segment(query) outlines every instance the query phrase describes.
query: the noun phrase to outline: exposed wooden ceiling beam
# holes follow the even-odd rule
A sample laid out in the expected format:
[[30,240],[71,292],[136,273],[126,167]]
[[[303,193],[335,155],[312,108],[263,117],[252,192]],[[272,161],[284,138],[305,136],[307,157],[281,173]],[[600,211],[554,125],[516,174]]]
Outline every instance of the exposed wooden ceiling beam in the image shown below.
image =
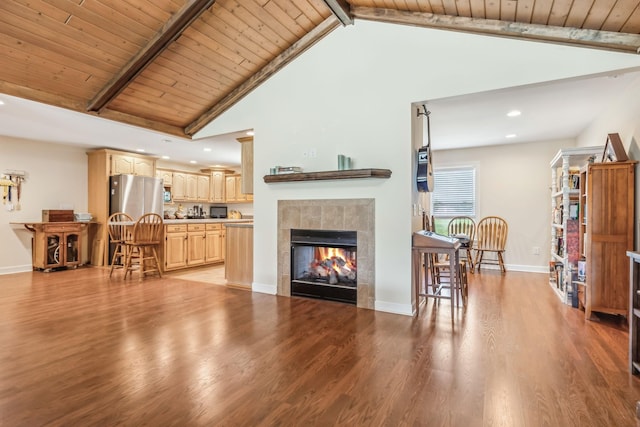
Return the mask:
[[70,98],[55,94],[53,94],[3,81],[0,81],[0,93],[3,93],[25,99],[74,111],[81,113],[112,120],[119,122],[137,126],[160,132],[169,134],[185,138],[190,138],[190,136],[185,134],[182,128],[151,120],[111,110],[105,109],[101,112],[88,112],[85,108],[85,104],[82,100]]
[[102,110],[107,104],[126,88],[131,81],[138,75],[158,56],[174,41],[178,38],[187,27],[213,4],[216,0],[189,0],[181,9],[168,20],[162,28],[114,77],[106,86],[101,89],[93,99],[89,101],[86,109],[93,112]]
[[142,117],[104,108],[99,112],[90,112],[88,113],[98,117],[132,125],[148,129],[150,130],[164,133],[184,138],[192,138],[188,135],[186,135],[181,127],[172,125],[154,120],[152,120]]
[[350,6],[346,0],[323,0],[325,4],[329,7],[334,15],[339,19],[343,26],[352,25],[354,21],[350,11]]
[[551,26],[519,23],[486,19],[479,19],[427,13],[402,11],[378,8],[352,7],[351,12],[355,18],[376,21],[466,32],[556,43],[633,53],[640,53],[640,35],[623,33]]
[[85,105],[82,100],[65,97],[58,94],[54,94],[0,80],[0,92],[9,95],[54,106],[85,113]]
[[185,133],[192,136],[200,130],[210,122],[232,106],[282,68],[340,25],[339,21],[332,14],[307,34],[297,41],[266,65],[259,71],[246,80],[185,128]]

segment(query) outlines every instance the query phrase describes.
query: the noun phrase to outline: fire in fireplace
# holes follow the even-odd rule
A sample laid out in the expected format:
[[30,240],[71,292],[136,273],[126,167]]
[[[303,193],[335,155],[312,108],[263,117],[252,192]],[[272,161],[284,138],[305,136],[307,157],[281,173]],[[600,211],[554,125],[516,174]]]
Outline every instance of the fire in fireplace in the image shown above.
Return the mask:
[[356,231],[309,230],[291,229],[291,295],[304,296],[338,301],[357,304],[357,235]]

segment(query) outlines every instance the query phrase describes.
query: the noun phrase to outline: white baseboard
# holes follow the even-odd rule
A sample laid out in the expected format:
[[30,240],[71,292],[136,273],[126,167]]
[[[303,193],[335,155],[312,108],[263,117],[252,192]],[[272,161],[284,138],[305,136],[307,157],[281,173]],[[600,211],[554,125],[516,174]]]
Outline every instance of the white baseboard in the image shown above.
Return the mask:
[[378,311],[386,312],[394,314],[398,314],[402,315],[413,316],[413,307],[409,304],[403,304],[381,301],[375,301],[375,310]]
[[[548,266],[521,265],[505,264],[505,268],[507,272],[512,271],[524,272],[539,273],[543,273],[548,274],[549,270]],[[483,263],[482,268],[483,270],[487,269],[488,270],[499,270],[499,266],[495,265],[484,265]]]
[[277,294],[277,285],[260,284],[260,283],[253,282],[252,285],[252,291],[255,292],[268,294],[275,295]]
[[19,273],[33,271],[33,266],[30,264],[26,265],[16,266],[4,267],[0,268],[0,275]]

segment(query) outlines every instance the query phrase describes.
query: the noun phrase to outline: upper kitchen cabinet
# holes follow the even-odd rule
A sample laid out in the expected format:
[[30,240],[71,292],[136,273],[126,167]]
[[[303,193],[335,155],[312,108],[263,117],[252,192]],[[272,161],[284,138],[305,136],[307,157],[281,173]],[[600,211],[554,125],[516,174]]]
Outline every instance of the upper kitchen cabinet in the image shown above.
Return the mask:
[[211,171],[210,192],[210,201],[214,203],[225,203],[225,173],[222,171]]
[[[229,174],[234,174],[234,170],[219,168],[212,168],[210,169],[201,169],[201,172],[208,174],[209,180],[209,202],[216,203],[224,203],[227,201],[226,196],[226,179]],[[235,180],[233,183],[235,189]]]
[[[237,140],[241,145],[241,173],[242,177],[240,191],[244,194],[248,195],[253,194],[253,136],[248,136],[250,137],[237,138]],[[245,200],[250,199],[246,195]]]
[[252,194],[247,194],[242,191],[242,184],[243,176],[239,175],[226,175],[225,182],[226,202],[252,202],[253,198]]
[[111,153],[111,162],[110,175],[129,174],[143,176],[155,176],[155,159],[147,156],[139,156],[134,154],[124,153]]
[[163,186],[166,187],[172,186],[173,174],[171,170],[160,169],[156,169],[156,177],[162,179],[163,181]]
[[210,195],[210,184],[209,175],[183,172],[173,172],[172,191],[172,198],[176,201],[203,202],[208,202]]
[[186,200],[187,192],[187,175],[189,174],[178,172],[173,172],[172,177],[172,196],[173,200],[178,201],[182,201]]
[[210,195],[210,177],[207,175],[197,175],[197,184],[196,189],[197,187],[196,200],[199,202],[208,202]]

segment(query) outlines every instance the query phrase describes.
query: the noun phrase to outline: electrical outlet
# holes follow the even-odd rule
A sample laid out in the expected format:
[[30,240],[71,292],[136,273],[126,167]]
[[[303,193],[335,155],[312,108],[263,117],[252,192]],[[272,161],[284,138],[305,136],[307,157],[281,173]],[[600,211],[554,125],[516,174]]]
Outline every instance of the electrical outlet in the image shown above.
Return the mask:
[[309,156],[309,152],[305,150],[304,152],[303,150],[302,156],[303,154],[303,158],[308,158]]
[[532,254],[535,255],[540,255],[540,247],[533,247],[532,250]]
[[309,151],[309,157],[312,158],[316,158],[317,156],[316,148],[311,148]]

